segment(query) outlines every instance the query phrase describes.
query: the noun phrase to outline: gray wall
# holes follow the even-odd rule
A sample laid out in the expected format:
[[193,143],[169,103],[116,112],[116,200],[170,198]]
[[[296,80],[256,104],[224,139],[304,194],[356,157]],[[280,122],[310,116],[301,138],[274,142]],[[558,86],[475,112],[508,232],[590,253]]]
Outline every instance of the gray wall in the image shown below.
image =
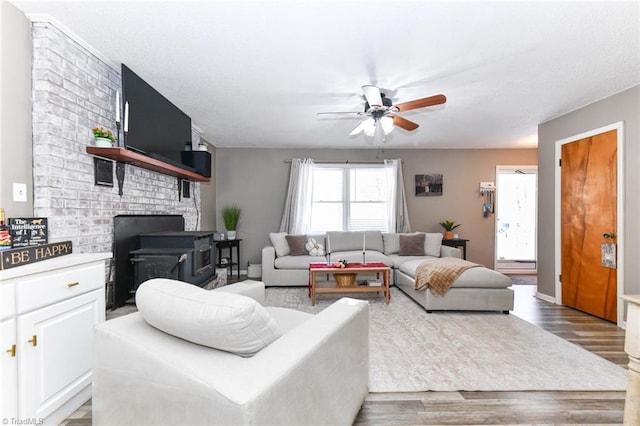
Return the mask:
[[[290,165],[284,161],[295,157],[329,161],[341,160],[365,161],[389,158],[399,158],[403,160],[403,170],[412,230],[443,232],[439,222],[446,219],[463,224],[455,231],[468,240],[468,259],[494,268],[495,217],[484,218],[482,212],[483,199],[479,193],[479,181],[495,181],[495,165],[537,165],[537,151],[533,149],[493,150],[391,150],[313,150],[217,148],[216,153],[216,186],[217,210],[213,212],[205,211],[204,215],[216,215],[218,230],[225,230],[219,212],[225,205],[234,203],[243,209],[237,237],[243,239],[241,254],[243,270],[248,262],[261,264],[261,249],[269,243],[268,234],[278,230],[281,218],[289,177]],[[444,181],[443,195],[432,197],[415,197],[414,175],[428,173],[442,173]]]
[[[7,216],[25,217],[32,215],[33,205],[32,155],[31,134],[31,59],[32,55],[31,26],[24,14],[6,1],[0,1],[0,8],[0,201],[0,206],[5,209]],[[13,202],[12,187],[14,182],[27,184],[27,202]]]
[[556,170],[555,157],[555,145],[556,141],[621,121],[624,121],[624,188],[619,189],[624,199],[624,217],[619,219],[625,222],[624,270],[625,294],[640,293],[640,248],[638,242],[640,231],[640,222],[638,218],[640,214],[640,169],[637,164],[640,157],[640,85],[622,92],[540,125],[538,130],[539,142],[538,152],[539,172],[539,203],[538,218],[539,222],[538,245],[538,292],[555,298],[555,241],[554,228],[555,190],[554,178]]

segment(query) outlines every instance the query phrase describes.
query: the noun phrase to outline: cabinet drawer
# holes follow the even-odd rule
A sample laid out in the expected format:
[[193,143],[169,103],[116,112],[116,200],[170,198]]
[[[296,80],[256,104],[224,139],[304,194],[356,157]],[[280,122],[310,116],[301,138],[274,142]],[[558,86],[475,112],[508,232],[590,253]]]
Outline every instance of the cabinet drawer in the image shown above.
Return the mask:
[[86,266],[63,269],[49,273],[39,274],[30,279],[23,280],[16,285],[17,312],[22,313],[85,293],[92,290],[98,289],[103,287],[105,278],[104,273],[104,265],[102,263]]

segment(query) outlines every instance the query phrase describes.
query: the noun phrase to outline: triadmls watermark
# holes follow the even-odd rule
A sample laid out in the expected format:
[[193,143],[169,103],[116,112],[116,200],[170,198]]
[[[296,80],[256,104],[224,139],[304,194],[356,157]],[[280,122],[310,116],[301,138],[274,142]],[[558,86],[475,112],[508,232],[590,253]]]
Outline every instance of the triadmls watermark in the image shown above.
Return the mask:
[[44,425],[44,419],[42,418],[30,417],[32,418],[16,418],[10,417],[12,418],[2,418],[2,425]]

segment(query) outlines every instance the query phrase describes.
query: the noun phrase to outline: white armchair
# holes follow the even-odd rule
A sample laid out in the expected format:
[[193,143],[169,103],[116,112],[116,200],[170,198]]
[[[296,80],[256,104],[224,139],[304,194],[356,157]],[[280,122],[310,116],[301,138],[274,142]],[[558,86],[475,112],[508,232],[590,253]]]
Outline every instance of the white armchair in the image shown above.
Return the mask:
[[[368,336],[368,303],[344,297],[316,315],[283,308],[265,308],[282,332],[281,336],[250,357],[244,357],[187,341],[150,326],[139,312],[102,323],[96,328],[94,346],[93,393],[93,425],[152,425],[166,424],[187,425],[242,424],[278,425],[327,424],[352,424],[368,392],[369,341]],[[264,284],[260,282],[246,282],[220,288],[211,292],[246,294],[264,301]]]

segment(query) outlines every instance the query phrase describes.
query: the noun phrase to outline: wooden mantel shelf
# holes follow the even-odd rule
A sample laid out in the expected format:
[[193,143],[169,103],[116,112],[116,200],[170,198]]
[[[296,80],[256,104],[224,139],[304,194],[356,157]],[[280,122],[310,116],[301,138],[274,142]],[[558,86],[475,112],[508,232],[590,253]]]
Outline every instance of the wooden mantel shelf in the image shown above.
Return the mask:
[[196,182],[210,182],[209,178],[201,175],[175,166],[121,147],[104,148],[88,146],[86,148],[87,153],[100,157],[110,159],[122,163],[130,164],[135,166],[167,175]]

